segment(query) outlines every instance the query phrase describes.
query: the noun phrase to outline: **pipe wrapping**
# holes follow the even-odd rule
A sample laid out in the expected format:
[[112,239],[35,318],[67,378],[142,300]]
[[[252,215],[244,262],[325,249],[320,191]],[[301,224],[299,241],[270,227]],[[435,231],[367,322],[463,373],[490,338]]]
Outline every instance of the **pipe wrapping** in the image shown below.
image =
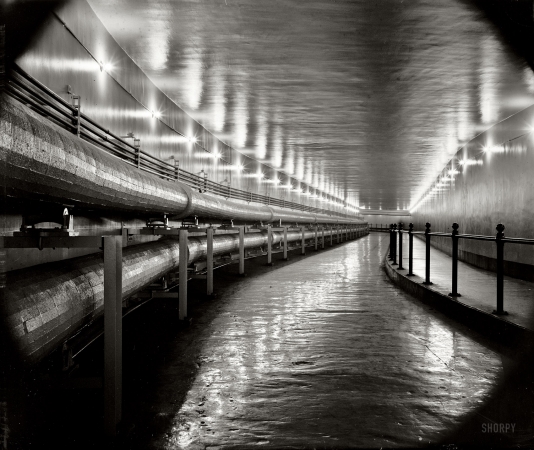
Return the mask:
[[228,219],[268,223],[277,221],[307,223],[363,223],[358,217],[346,218],[288,210],[223,198],[212,194],[201,193],[180,182],[167,180],[141,170],[81,139],[35,113],[25,105],[3,94],[0,100],[0,161],[0,173],[3,178],[8,196],[73,204],[87,208],[174,215],[180,218],[192,216],[210,219]]
[[[103,312],[103,261],[102,252],[85,256],[8,272],[4,298],[0,305],[2,324],[7,349],[13,351],[12,358],[26,365],[32,365],[43,359],[63,341]],[[152,242],[123,248],[123,300],[132,295],[170,271],[179,268],[179,240],[168,238]],[[237,251],[239,247],[238,234],[214,235],[213,244],[214,255],[218,256]],[[188,241],[188,263],[207,259],[207,237],[190,237]],[[245,233],[245,249],[258,248],[267,244],[267,231]],[[289,231],[288,242],[300,241],[302,235],[300,231]],[[283,241],[283,232],[272,232],[273,245]],[[305,232],[306,240],[315,237],[313,229]]]

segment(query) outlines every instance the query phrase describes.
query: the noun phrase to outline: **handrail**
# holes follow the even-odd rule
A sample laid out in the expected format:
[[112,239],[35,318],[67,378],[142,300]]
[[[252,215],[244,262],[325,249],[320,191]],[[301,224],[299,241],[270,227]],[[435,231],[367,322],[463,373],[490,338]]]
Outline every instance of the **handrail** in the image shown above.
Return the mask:
[[347,214],[306,205],[238,189],[220,184],[201,176],[188,172],[181,168],[160,159],[132,144],[104,127],[85,114],[81,112],[81,105],[72,105],[23,70],[14,63],[8,72],[7,93],[28,106],[41,115],[50,119],[63,128],[76,134],[81,138],[92,143],[101,149],[144,171],[172,181],[179,181],[203,192],[209,192],[229,198],[313,213],[346,218]]
[[414,276],[413,269],[413,235],[425,235],[425,280],[422,284],[431,285],[430,276],[430,245],[432,236],[445,237],[450,237],[452,240],[452,290],[449,296],[454,297],[462,297],[458,292],[457,284],[458,276],[458,241],[461,239],[495,242],[497,257],[496,272],[497,278],[496,309],[492,313],[496,315],[508,315],[504,308],[504,243],[534,245],[534,239],[526,238],[506,238],[504,235],[505,226],[499,223],[496,227],[497,232],[495,236],[466,234],[462,234],[458,233],[459,224],[455,223],[452,224],[453,231],[448,233],[444,232],[431,232],[431,223],[426,223],[425,227],[425,231],[413,231],[413,223],[410,223],[408,231],[403,229],[403,223],[398,224],[390,224],[389,228],[390,236],[390,252],[389,257],[392,262],[392,265],[396,265],[397,251],[397,235],[399,235],[398,243],[399,265],[398,270],[404,270],[402,266],[402,253],[403,249],[402,238],[402,234],[408,234],[409,238],[409,257],[408,255],[409,267],[407,276]]

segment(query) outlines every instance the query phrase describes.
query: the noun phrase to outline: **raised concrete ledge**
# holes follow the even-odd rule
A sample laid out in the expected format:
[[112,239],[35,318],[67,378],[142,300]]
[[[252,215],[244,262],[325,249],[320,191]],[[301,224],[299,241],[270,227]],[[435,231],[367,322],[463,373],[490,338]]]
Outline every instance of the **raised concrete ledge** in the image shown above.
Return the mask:
[[391,265],[391,263],[387,258],[389,247],[383,259],[383,266],[386,273],[391,280],[402,289],[420,300],[472,329],[493,340],[498,344],[517,350],[521,347],[533,345],[534,341],[534,331],[528,329],[499,317],[463,303],[437,291],[430,286],[422,284],[424,279],[416,275],[407,277],[408,270],[399,270]]

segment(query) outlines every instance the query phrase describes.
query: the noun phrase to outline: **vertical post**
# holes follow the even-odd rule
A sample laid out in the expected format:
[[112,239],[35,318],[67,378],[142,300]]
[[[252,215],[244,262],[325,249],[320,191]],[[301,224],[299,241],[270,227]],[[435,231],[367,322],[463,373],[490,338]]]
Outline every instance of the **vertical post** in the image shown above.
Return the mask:
[[409,226],[408,237],[409,235],[409,267],[407,276],[414,276],[413,271],[413,226],[414,228],[413,223],[410,223]]
[[77,95],[72,95],[73,106],[75,110],[75,116],[76,134],[79,138],[80,137],[81,133],[81,96]]
[[185,320],[187,317],[187,301],[188,291],[187,287],[188,273],[187,269],[188,265],[188,229],[180,229],[179,232],[179,320]]
[[389,225],[389,259],[392,260],[393,258],[393,225],[391,222]]
[[430,237],[431,228],[431,224],[426,222],[425,227],[426,227],[425,232],[425,241],[426,245],[425,260],[425,281],[422,283],[426,285],[430,285],[432,284],[430,280],[430,243],[431,235]]
[[288,259],[288,235],[287,237],[288,231],[288,227],[284,225],[284,229],[283,234],[284,234],[283,241],[283,258],[286,262]]
[[451,234],[452,244],[452,291],[448,296],[455,297],[461,297],[457,290],[458,280],[458,239],[457,235],[459,234],[458,230],[459,226],[457,223],[453,223],[452,226],[453,230]]
[[245,275],[244,262],[245,250],[244,245],[244,241],[245,227],[243,226],[239,228],[239,275],[243,276]]
[[305,226],[302,226],[301,229],[302,236],[301,239],[301,254],[304,255],[305,255]]
[[338,224],[337,229],[337,243],[338,245],[341,241],[340,234],[340,227]]
[[318,226],[316,223],[315,228],[315,243],[314,250],[317,251],[318,251]]
[[330,245],[332,248],[333,244],[333,226],[331,226],[330,229]]
[[134,146],[136,149],[136,160],[137,168],[140,168],[141,166],[141,154],[140,143],[140,139],[134,138]]
[[392,265],[397,265],[397,247],[396,249],[397,243],[397,224],[392,224],[392,238],[393,242],[392,255],[392,261],[393,259]]
[[273,265],[272,258],[272,229],[271,225],[268,225],[267,228],[267,265],[271,266]]
[[496,228],[497,232],[496,236],[497,254],[497,309],[493,311],[493,314],[500,315],[507,315],[508,313],[504,310],[503,306],[504,298],[504,243],[502,240],[504,237],[504,232],[505,226],[502,224],[498,224]]
[[104,254],[104,404],[104,424],[106,436],[114,436],[117,430],[117,426],[121,419],[122,397],[122,244],[120,236],[104,236],[103,240]]
[[398,226],[398,243],[399,259],[399,263],[398,270],[404,270],[404,267],[402,266],[403,256],[403,224],[401,221]]
[[209,296],[213,295],[213,267],[214,263],[213,254],[213,242],[214,230],[211,226],[206,230],[207,238],[207,290],[206,294]]
[[326,248],[325,247],[325,226],[323,225],[321,229],[322,235],[322,249]]

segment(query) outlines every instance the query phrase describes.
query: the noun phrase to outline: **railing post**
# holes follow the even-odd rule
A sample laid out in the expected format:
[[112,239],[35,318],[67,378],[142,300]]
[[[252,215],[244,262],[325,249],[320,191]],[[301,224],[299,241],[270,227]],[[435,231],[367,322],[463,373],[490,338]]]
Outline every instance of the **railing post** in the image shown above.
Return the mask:
[[408,237],[409,235],[409,267],[407,276],[414,276],[413,271],[413,227],[414,227],[413,223],[410,223],[409,226]]
[[301,237],[301,254],[304,255],[305,255],[305,226],[302,226],[301,229],[302,236]]
[[136,149],[136,163],[138,170],[141,166],[141,156],[140,139],[134,138],[134,146]]
[[493,314],[500,315],[505,315],[509,314],[504,310],[503,304],[504,300],[504,243],[502,240],[504,237],[504,232],[505,226],[502,224],[498,224],[496,228],[497,232],[496,236],[497,254],[497,309],[493,311]]
[[79,138],[81,134],[81,96],[77,95],[72,95],[73,106],[75,109],[75,115],[74,119],[76,128],[76,134]]
[[397,243],[397,224],[392,224],[392,238],[393,242],[392,253],[392,261],[393,259],[392,265],[397,265],[397,247],[396,249]]
[[457,223],[453,223],[452,226],[453,230],[451,234],[452,244],[452,291],[448,296],[455,297],[461,297],[457,290],[458,280],[458,234],[459,234],[458,230],[459,226]]
[[392,260],[393,258],[393,224],[390,224],[389,227],[390,246],[389,247],[389,259]]
[[399,263],[398,270],[404,270],[404,267],[402,266],[403,256],[403,224],[401,221],[398,225],[398,237]]
[[322,249],[326,248],[325,247],[325,227],[324,224],[321,228],[322,234]]
[[315,228],[315,243],[314,250],[317,251],[318,251],[318,226],[316,223]]
[[426,245],[425,262],[425,281],[422,283],[426,285],[430,285],[432,284],[430,280],[430,243],[431,235],[430,237],[431,228],[431,224],[427,222],[425,225],[426,229],[425,230],[425,241]]
[[122,416],[122,295],[122,238],[118,236],[104,236],[103,240],[104,260],[104,423],[106,436],[114,436]]
[[179,232],[179,320],[185,320],[187,317],[187,285],[188,273],[187,269],[188,265],[188,229],[180,229]]
[[213,267],[214,263],[213,256],[213,242],[214,228],[210,226],[206,231],[207,237],[207,295],[209,296],[213,295]]

